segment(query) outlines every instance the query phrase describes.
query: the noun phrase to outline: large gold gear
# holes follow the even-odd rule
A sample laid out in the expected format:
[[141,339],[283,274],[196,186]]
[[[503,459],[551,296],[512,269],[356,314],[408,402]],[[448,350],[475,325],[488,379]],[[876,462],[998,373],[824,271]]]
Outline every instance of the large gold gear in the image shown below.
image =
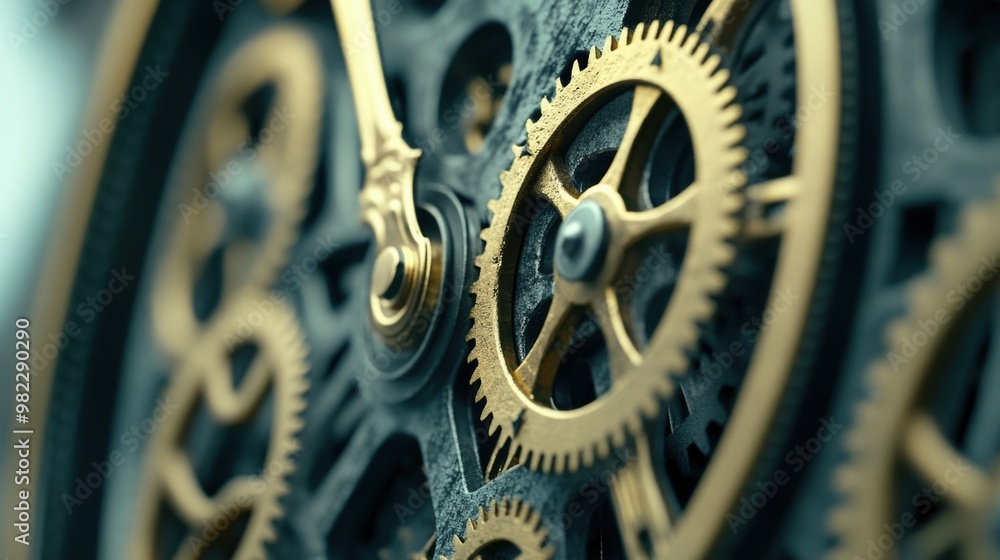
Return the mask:
[[[248,516],[246,527],[235,548],[234,558],[245,559],[265,558],[264,544],[275,537],[273,522],[283,514],[278,500],[289,491],[285,480],[294,469],[294,456],[300,448],[295,436],[302,426],[301,412],[305,407],[307,348],[293,312],[282,302],[263,292],[248,293],[219,312],[208,325],[203,336],[171,377],[161,401],[177,407],[157,427],[149,441],[130,558],[150,560],[157,557],[157,529],[162,505],[169,504],[189,530],[174,558],[197,558],[223,535],[241,517]],[[207,496],[198,481],[192,464],[182,448],[187,426],[202,405],[221,426],[240,425],[251,420],[269,392],[273,397],[269,438],[264,462],[258,474],[232,478],[213,496]],[[239,386],[234,386],[230,357],[233,351],[245,345],[256,345],[257,352]]]
[[[216,247],[222,247],[223,299],[235,296],[241,289],[260,290],[270,287],[287,260],[287,254],[297,236],[317,162],[318,120],[308,116],[322,113],[322,60],[312,40],[300,30],[291,26],[277,26],[241,47],[222,68],[209,94],[202,120],[195,128],[169,192],[180,199],[167,206],[180,214],[170,235],[154,289],[153,316],[156,333],[166,351],[175,358],[183,356],[203,328],[194,310],[195,283]],[[224,240],[224,228],[237,217],[228,214],[219,197],[237,181],[255,172],[266,185],[264,206],[269,214],[257,221],[267,224],[260,240],[240,238]],[[242,108],[251,95],[271,83],[275,92],[272,108],[256,141],[250,142],[250,124]]]
[[[1000,196],[991,202],[971,207],[964,212],[962,230],[957,236],[935,245],[931,253],[932,271],[911,286],[909,315],[891,324],[886,331],[887,356],[872,367],[868,378],[871,397],[859,406],[846,444],[850,458],[837,474],[836,483],[845,498],[829,519],[831,530],[840,540],[831,560],[849,559],[867,555],[872,546],[879,548],[879,557],[895,557],[900,536],[889,531],[894,523],[904,532],[916,531],[917,547],[926,558],[937,558],[955,546],[963,558],[979,560],[1000,557],[996,541],[987,523],[996,516],[996,501],[1000,493],[1000,460],[995,463],[992,473],[981,469],[961,454],[946,437],[923,402],[946,375],[946,355],[964,320],[1000,285],[1000,274],[982,279],[984,260],[994,258],[1000,251]],[[948,505],[920,527],[895,511],[897,479],[903,471],[913,472],[922,483],[932,484],[944,477],[951,465],[965,464],[971,469],[950,483],[941,501]],[[981,288],[958,310],[948,296],[959,285],[966,285],[978,277]],[[939,330],[931,336],[920,326],[934,323]],[[912,346],[917,339],[926,341],[922,346]]]
[[[504,499],[500,501],[492,500],[488,506],[479,508],[478,519],[467,521],[464,539],[455,534],[453,538],[454,551],[451,560],[481,560],[485,548],[506,542],[519,548],[518,558],[526,560],[550,560],[554,554],[553,547],[546,544],[547,532],[541,526],[541,516],[526,503],[518,499]],[[443,555],[439,560],[447,560]]]
[[[471,290],[476,296],[469,339],[476,342],[469,359],[478,363],[470,382],[481,382],[476,398],[486,402],[482,417],[490,420],[489,433],[501,432],[498,450],[510,443],[507,463],[521,462],[541,471],[574,471],[642,433],[644,421],[654,418],[675,389],[672,377],[683,373],[687,366],[686,354],[698,339],[698,326],[714,312],[712,296],[723,290],[726,280],[722,270],[735,255],[729,242],[738,232],[745,175],[739,170],[747,155],[739,145],[744,136],[735,89],[727,84],[729,72],[721,67],[721,59],[684,26],[654,22],[606,39],[603,51],[593,48],[584,70],[575,65],[568,85],[557,81],[555,98],[542,100],[539,120],[527,122],[527,146],[515,146],[516,160],[502,178],[503,188],[500,199],[491,203],[492,225],[483,231],[484,253],[475,261],[482,274]],[[519,205],[534,194],[555,206],[563,219],[583,200],[596,201],[606,214],[610,235],[603,271],[592,285],[564,280],[557,272],[552,304],[538,339],[522,364],[514,364],[509,313],[516,257],[519,252]],[[625,328],[613,284],[625,251],[649,234],[690,228],[689,249],[667,311],[644,352],[639,351]],[[626,207],[621,192],[626,177],[651,143],[644,140],[654,132],[672,102],[689,123],[695,151],[695,184],[663,205],[645,212]],[[608,344],[614,384],[605,395],[577,410],[555,410],[546,403],[559,358],[551,351],[574,309],[592,308]],[[619,152],[602,182],[579,195],[569,179],[559,149],[592,108],[629,87],[635,88],[632,112]]]

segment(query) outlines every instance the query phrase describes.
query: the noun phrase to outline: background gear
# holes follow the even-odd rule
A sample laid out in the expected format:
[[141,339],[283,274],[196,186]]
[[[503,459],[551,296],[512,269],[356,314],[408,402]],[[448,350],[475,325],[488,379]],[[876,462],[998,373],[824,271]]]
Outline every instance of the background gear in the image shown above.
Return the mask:
[[[134,558],[197,557],[219,550],[237,559],[265,558],[264,543],[275,538],[274,522],[283,512],[278,500],[289,491],[285,478],[294,468],[294,457],[300,446],[294,435],[302,428],[301,412],[305,407],[306,348],[293,313],[284,304],[259,291],[227,306],[207,327],[205,335],[173,374],[160,402],[178,410],[165,412],[150,440],[136,516],[130,556]],[[238,472],[254,461],[240,460],[260,453],[247,438],[240,442],[234,457],[225,446],[207,452],[206,445],[192,442],[189,430],[195,430],[204,438],[211,422],[221,427],[254,422],[267,395],[272,397],[268,407],[270,416],[262,463],[252,475]],[[176,542],[164,542],[164,535],[171,535],[170,530],[161,528],[164,504],[168,504],[187,527],[187,536],[175,535]],[[209,495],[201,484],[212,479],[221,463],[228,472],[216,493]],[[236,370],[232,360],[245,347],[255,351],[244,372]],[[184,448],[193,446],[212,458],[207,463],[189,456]],[[239,526],[242,517],[247,516],[242,534],[230,535],[225,530]],[[207,420],[199,414],[200,406],[208,410]]]
[[[971,363],[964,361],[958,339],[975,334],[975,317],[985,311],[995,320],[997,273],[990,269],[990,260],[1000,254],[1000,202],[994,201],[965,210],[959,235],[933,246],[931,271],[910,286],[910,311],[890,326],[885,332],[886,357],[871,368],[868,376],[871,394],[857,409],[855,424],[847,436],[848,461],[836,475],[845,498],[830,519],[830,527],[840,540],[831,558],[852,558],[874,547],[884,551],[886,539],[902,558],[913,552],[932,559],[949,553],[965,558],[992,558],[1000,552],[995,532],[995,500],[1000,484],[996,461],[1000,450],[996,439],[987,435],[982,448],[973,432],[984,427],[995,437],[995,426],[979,425],[994,407],[998,374],[995,347]],[[957,384],[963,398],[957,404],[968,408],[968,391],[972,401],[967,425],[953,426],[955,402],[940,419],[941,403],[951,390],[940,385]],[[960,383],[966,371],[978,379],[969,385]],[[924,485],[923,501],[909,500],[910,495],[921,497],[920,485]],[[889,532],[898,521],[905,530]]]

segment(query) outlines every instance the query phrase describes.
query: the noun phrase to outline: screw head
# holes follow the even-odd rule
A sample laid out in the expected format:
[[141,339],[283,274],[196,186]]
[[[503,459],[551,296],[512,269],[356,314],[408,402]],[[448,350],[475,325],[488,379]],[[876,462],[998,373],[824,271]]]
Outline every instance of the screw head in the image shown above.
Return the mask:
[[571,281],[589,281],[595,278],[603,263],[609,235],[608,226],[603,210],[598,203],[592,200],[587,200],[578,205],[559,228],[556,241],[556,268],[561,277]]
[[404,252],[399,247],[388,247],[379,252],[374,262],[371,288],[373,293],[382,299],[391,300],[399,296],[405,283],[406,273],[406,260]]

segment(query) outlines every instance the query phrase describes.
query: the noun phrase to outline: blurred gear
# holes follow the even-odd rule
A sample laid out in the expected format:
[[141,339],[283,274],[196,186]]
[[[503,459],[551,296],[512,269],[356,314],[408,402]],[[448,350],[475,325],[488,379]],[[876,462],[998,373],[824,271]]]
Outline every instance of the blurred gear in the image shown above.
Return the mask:
[[[1000,442],[997,438],[996,398],[1000,393],[1000,365],[995,331],[988,330],[984,348],[976,344],[977,361],[962,363],[960,347],[979,323],[976,318],[985,312],[996,329],[998,275],[995,263],[1000,251],[1000,187],[996,199],[964,210],[960,233],[932,246],[930,272],[910,285],[908,314],[890,325],[885,334],[886,356],[871,368],[868,377],[870,394],[856,410],[855,424],[846,438],[849,457],[834,479],[845,497],[828,522],[840,542],[830,557],[837,560],[875,554],[897,557],[990,559],[1000,557]],[[951,418],[938,419],[936,400],[952,391],[945,387],[959,385],[966,368],[973,377],[970,395],[960,395],[961,404],[971,403],[966,422],[953,434]]]
[[[454,535],[452,560],[483,560],[508,556],[514,552],[506,549],[512,546],[517,549],[516,557],[525,560],[548,560],[553,557],[554,549],[546,543],[547,532],[541,525],[541,516],[526,503],[518,499],[503,498],[501,501],[493,500],[484,508],[480,506],[477,520],[470,519],[466,525],[464,538]],[[445,556],[441,556],[440,560],[447,560]]]
[[[316,167],[319,132],[315,119],[295,117],[319,113],[322,105],[322,64],[314,42],[295,27],[278,25],[240,48],[227,62],[216,77],[197,125],[191,130],[168,194],[175,204],[166,207],[181,214],[167,243],[153,297],[153,314],[156,331],[165,349],[174,357],[182,357],[200,333],[202,323],[225,300],[237,296],[241,290],[267,290],[276,279],[297,237]],[[255,112],[253,123],[248,108]]]
[[[534,469],[559,472],[574,471],[608,455],[612,446],[623,446],[627,437],[643,435],[643,421],[653,419],[674,390],[672,376],[683,373],[701,324],[713,311],[712,297],[726,286],[722,270],[735,256],[729,242],[739,229],[740,189],[747,179],[739,169],[747,154],[738,146],[745,132],[737,123],[741,113],[720,58],[684,26],[654,23],[606,40],[603,52],[592,48],[585,69],[575,64],[571,81],[559,85],[552,101],[543,98],[540,118],[527,122],[527,145],[513,147],[517,156],[509,172],[502,175],[502,197],[490,205],[494,222],[483,233],[485,252],[476,260],[482,274],[471,290],[476,295],[470,339],[476,343],[469,359],[478,363],[470,382],[480,384],[476,400],[486,400],[482,418],[488,421],[490,434],[501,431],[497,451],[509,446],[507,464],[527,463]],[[522,238],[525,203],[535,196],[554,206],[564,221],[557,240],[554,297],[536,341],[520,364],[511,364],[510,295]],[[645,350],[640,350],[624,323],[615,286],[618,269],[627,251],[651,235],[690,228],[690,247],[665,316]],[[579,320],[580,308],[591,308],[607,343],[613,387],[593,402],[576,410],[556,410],[551,403],[552,387],[559,360],[567,353],[568,325]],[[614,161],[599,183],[580,194],[567,175],[562,155],[572,133],[602,99],[634,87],[631,118]],[[648,137],[657,133],[663,113],[673,102],[688,121],[695,144],[695,183],[662,205],[642,211],[638,207],[637,165],[643,166],[648,156]]]
[[[302,427],[301,413],[305,407],[307,351],[293,311],[263,292],[247,292],[240,300],[231,302],[209,323],[204,334],[172,376],[160,402],[177,409],[166,412],[150,439],[134,530],[130,558],[157,559],[170,544],[161,542],[162,507],[167,504],[188,529],[186,537],[165,555],[177,558],[199,558],[220,548],[227,554],[240,559],[265,558],[264,544],[275,537],[274,521],[284,513],[278,501],[289,491],[285,480],[293,470],[299,444],[295,437]],[[183,444],[202,406],[220,427],[251,423],[260,413],[265,397],[271,397],[269,424],[265,449],[250,454],[262,453],[263,461],[254,474],[233,476],[212,496],[206,495],[198,476],[198,467],[186,453]],[[256,351],[239,380],[233,364],[233,356],[244,347]],[[242,534],[230,535],[226,529],[235,528],[246,518]]]

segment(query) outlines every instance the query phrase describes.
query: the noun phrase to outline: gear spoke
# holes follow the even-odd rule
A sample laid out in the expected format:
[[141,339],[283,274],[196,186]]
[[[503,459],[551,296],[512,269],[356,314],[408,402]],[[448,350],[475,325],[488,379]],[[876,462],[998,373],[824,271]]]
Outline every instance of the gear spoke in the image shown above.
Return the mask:
[[687,188],[678,195],[665,203],[653,209],[641,212],[631,212],[626,214],[623,220],[625,227],[625,244],[631,244],[640,239],[654,233],[660,233],[689,228],[694,222],[696,218],[698,196],[700,188],[696,183]]
[[673,530],[674,522],[660,487],[656,468],[646,438],[639,438],[636,443],[636,457],[625,465],[616,475],[612,481],[611,488],[614,508],[622,535],[623,544],[629,558],[644,560],[667,557],[670,536]]
[[642,357],[631,338],[625,325],[614,289],[609,288],[591,306],[596,316],[596,320],[602,331],[608,351],[611,368],[611,375],[614,380],[620,380],[642,363]]
[[239,422],[246,419],[248,415],[252,414],[267,391],[270,380],[270,367],[266,360],[258,358],[251,363],[243,381],[239,387],[233,387],[231,369],[228,376],[218,375],[205,375],[206,388],[205,393],[206,402],[214,417],[223,424],[229,424]]
[[599,183],[616,190],[625,191],[629,178],[627,174],[643,167],[635,164],[646,158],[652,144],[645,136],[656,132],[656,127],[651,126],[656,119],[651,119],[650,116],[661,100],[665,97],[659,89],[653,86],[641,85],[635,88],[631,112],[626,129],[615,156],[608,170]]
[[969,470],[964,473],[956,473],[962,478],[948,488],[947,498],[955,504],[968,509],[978,510],[988,503],[993,494],[989,477],[960,454],[946,439],[927,412],[919,412],[910,419],[903,435],[903,445],[905,456],[925,481],[937,481],[943,476],[946,470],[953,470],[955,465],[965,465]]
[[940,512],[915,534],[915,548],[921,551],[925,558],[938,558],[948,550],[956,541],[961,533],[962,520],[954,510],[948,509]]
[[552,302],[541,330],[530,351],[514,373],[514,379],[520,383],[523,389],[536,400],[545,401],[550,397],[558,362],[562,353],[552,352],[560,335],[565,332],[565,326],[574,306],[568,298],[557,287],[553,294]]
[[573,209],[577,206],[579,194],[566,168],[565,162],[560,159],[549,158],[543,165],[537,180],[535,187],[537,194],[553,205],[562,219],[566,218]]
[[165,498],[172,506],[177,515],[189,526],[201,526],[214,512],[212,501],[201,492],[192,492],[188,489],[200,487],[189,461],[183,453],[177,450],[172,450],[162,457],[160,471],[163,481]]
[[780,236],[787,227],[782,214],[771,218],[765,215],[768,206],[779,204],[790,201],[802,190],[795,177],[788,176],[746,188],[746,192],[749,203],[748,208],[748,218],[745,227],[745,235],[752,238],[767,238]]

